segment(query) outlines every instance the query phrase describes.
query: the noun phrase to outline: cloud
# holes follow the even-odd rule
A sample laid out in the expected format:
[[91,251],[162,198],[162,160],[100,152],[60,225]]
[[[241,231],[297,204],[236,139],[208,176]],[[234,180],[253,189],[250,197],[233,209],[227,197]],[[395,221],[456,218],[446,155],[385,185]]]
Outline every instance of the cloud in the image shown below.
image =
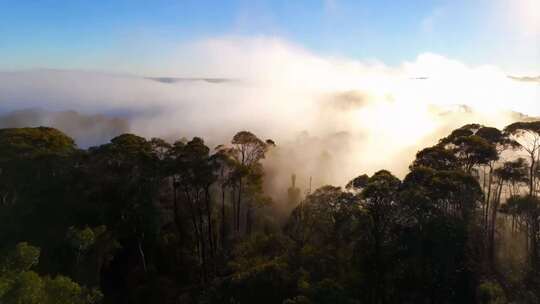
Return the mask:
[[129,121],[130,130],[148,137],[159,136],[171,139],[201,135],[212,145],[227,142],[238,130],[250,130],[261,137],[274,139],[280,147],[266,160],[269,169],[269,184],[277,189],[284,189],[291,173],[296,172],[300,186],[313,176],[313,187],[324,183],[343,184],[356,175],[386,168],[402,176],[418,148],[432,144],[452,129],[467,123],[476,122],[501,127],[517,119],[516,112],[532,116],[540,115],[538,104],[540,87],[536,83],[515,81],[496,66],[472,66],[435,54],[421,54],[413,61],[396,66],[389,66],[350,59],[320,56],[281,39],[262,37],[251,38],[222,37],[193,42],[182,46],[177,56],[166,58],[168,74],[157,78],[151,78],[76,71],[52,71],[48,70],[0,73],[0,109],[5,111],[36,107],[54,111],[75,110],[83,114],[102,114],[121,117]]

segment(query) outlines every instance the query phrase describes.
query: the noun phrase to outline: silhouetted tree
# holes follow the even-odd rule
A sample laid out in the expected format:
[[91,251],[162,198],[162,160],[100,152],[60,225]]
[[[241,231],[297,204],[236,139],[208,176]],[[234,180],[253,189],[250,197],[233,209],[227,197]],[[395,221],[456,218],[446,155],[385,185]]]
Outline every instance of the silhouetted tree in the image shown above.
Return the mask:
[[518,122],[510,125],[505,128],[505,133],[516,141],[521,149],[526,152],[529,158],[529,195],[532,196],[536,195],[535,186],[535,170],[540,159],[540,121],[536,121],[532,122]]

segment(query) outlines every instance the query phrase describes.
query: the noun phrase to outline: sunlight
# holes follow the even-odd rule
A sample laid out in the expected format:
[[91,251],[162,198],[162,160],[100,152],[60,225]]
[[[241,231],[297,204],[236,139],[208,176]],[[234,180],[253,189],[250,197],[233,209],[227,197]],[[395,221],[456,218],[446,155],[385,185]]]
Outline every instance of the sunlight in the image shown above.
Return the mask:
[[517,18],[516,23],[521,26],[521,30],[526,34],[530,34],[534,35],[536,34],[540,34],[540,0],[512,0],[512,4],[516,5]]

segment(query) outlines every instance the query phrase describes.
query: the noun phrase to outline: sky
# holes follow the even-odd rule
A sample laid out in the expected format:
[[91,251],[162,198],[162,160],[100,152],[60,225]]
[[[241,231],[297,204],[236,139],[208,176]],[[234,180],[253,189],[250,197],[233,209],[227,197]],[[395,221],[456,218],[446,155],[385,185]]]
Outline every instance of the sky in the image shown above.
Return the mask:
[[225,37],[256,38],[277,38],[322,56],[383,63],[390,66],[397,66],[424,53],[433,53],[474,66],[493,65],[515,75],[540,75],[540,0],[409,0],[405,1],[383,0],[374,1],[360,0],[278,0],[272,1],[250,0],[199,1],[183,0],[112,0],[108,1],[72,0],[68,1],[48,0],[0,0],[0,70],[17,70],[43,68],[55,69],[93,70],[143,75],[196,77],[213,75],[187,75],[181,66],[176,70],[170,68],[169,62],[182,53],[187,46],[200,41]]
[[[106,142],[121,132],[132,132],[148,138],[159,137],[169,140],[201,136],[212,146],[225,143],[239,130],[249,130],[261,137],[276,140],[280,152],[267,159],[269,172],[278,189],[286,188],[293,172],[304,182],[315,175],[314,185],[343,184],[360,173],[372,173],[384,167],[403,177],[418,150],[436,143],[438,139],[464,124],[477,123],[501,128],[515,121],[540,115],[540,0],[372,0],[299,0],[251,1],[131,0],[0,0],[0,126],[7,127],[46,125],[59,128],[74,138],[83,147]],[[148,76],[189,78],[165,82]],[[226,81],[209,81],[199,78],[221,78]]]

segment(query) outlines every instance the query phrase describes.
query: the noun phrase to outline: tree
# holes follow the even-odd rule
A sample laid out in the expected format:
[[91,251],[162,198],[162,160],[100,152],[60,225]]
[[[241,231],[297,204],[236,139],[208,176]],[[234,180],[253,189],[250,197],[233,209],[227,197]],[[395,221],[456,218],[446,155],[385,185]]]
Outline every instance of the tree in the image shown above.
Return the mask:
[[437,145],[432,147],[423,149],[416,154],[416,158],[411,166],[411,170],[418,167],[426,167],[431,168],[437,170],[452,170],[457,169],[459,165],[457,159],[454,154],[450,151],[441,146]]
[[[115,239],[111,239],[110,233],[104,225],[93,228],[87,227],[79,228],[70,226],[66,234],[66,238],[70,246],[74,253],[74,264],[71,276],[79,281],[83,281],[89,283],[98,284],[102,265],[107,261],[109,255],[118,249],[118,245]],[[93,256],[89,253],[93,251]]]
[[182,222],[182,217],[180,214],[180,210],[178,194],[179,189],[180,185],[180,177],[178,173],[181,169],[182,163],[180,159],[183,157],[183,152],[186,142],[183,140],[178,140],[171,145],[166,156],[166,169],[167,175],[171,176],[172,182],[171,182],[173,193],[173,220],[175,224],[180,241],[180,245],[184,243],[184,230]]
[[527,167],[526,160],[522,158],[519,158],[513,161],[506,161],[498,168],[494,170],[494,174],[498,179],[492,206],[490,223],[492,224],[488,229],[489,236],[488,243],[489,257],[493,267],[495,264],[495,237],[497,217],[501,203],[504,185],[507,184],[509,189],[510,197],[518,194],[518,189],[522,183],[527,183]]
[[210,289],[205,293],[203,303],[280,303],[295,294],[296,276],[293,269],[289,268],[286,254],[290,245],[287,239],[278,234],[253,233],[238,243],[233,251],[229,264],[234,273],[219,282],[214,290]]
[[479,286],[478,291],[479,295],[478,298],[480,304],[500,304],[509,303],[501,287],[497,283],[491,282],[484,282]]
[[214,258],[215,254],[215,238],[213,225],[210,187],[217,179],[216,172],[216,163],[212,161],[209,154],[210,150],[201,138],[196,137],[185,144],[175,144],[173,149],[175,154],[174,163],[174,171],[175,181],[183,194],[184,203],[186,202],[189,210],[196,241],[196,251],[198,252],[203,269],[203,280],[207,280],[209,258]]
[[[495,165],[504,151],[510,148],[514,148],[517,146],[517,142],[508,137],[505,133],[496,128],[482,126],[476,133],[476,135],[484,139],[494,147],[495,147],[497,153],[497,157],[490,160],[487,164],[489,169],[487,179],[484,174],[483,180],[485,196],[485,217],[484,221],[488,230],[494,231],[497,210],[500,200],[497,202],[493,202],[494,206],[491,209],[491,222],[488,220],[490,208],[490,204],[494,201],[492,194],[492,189]],[[492,227],[489,227],[490,223]]]
[[130,134],[123,134],[112,139],[110,143],[96,147],[90,148],[81,168],[84,182],[86,186],[91,185],[90,189],[91,193],[90,198],[95,199],[101,208],[100,212],[105,220],[100,223],[115,230],[121,244],[136,247],[135,253],[139,256],[140,266],[145,274],[148,270],[145,247],[155,241],[158,230],[157,213],[156,207],[154,202],[158,193],[160,181],[163,177],[156,172],[152,156],[152,145],[145,138]]
[[[319,293],[321,285],[333,284],[338,289],[347,284],[356,284],[352,278],[358,271],[351,269],[356,243],[357,233],[360,233],[358,224],[362,216],[357,198],[351,193],[343,191],[340,187],[324,186],[319,188],[305,198],[293,211],[284,228],[284,233],[294,242],[290,245],[288,264],[293,273],[299,272],[298,283],[301,295],[307,296],[316,302],[326,298]],[[328,292],[327,299],[333,296]],[[342,289],[341,296],[345,293]]]
[[[210,149],[202,138],[181,139],[171,144],[160,138],[147,139],[133,134],[123,134],[100,146],[79,151],[70,138],[55,129],[39,128],[0,130],[0,238],[6,247],[5,253],[0,250],[0,303],[98,303],[102,296],[99,291],[84,286],[101,286],[105,303],[251,303],[465,303],[496,301],[538,302],[540,219],[538,149],[531,172],[531,154],[524,148],[534,146],[534,133],[498,129],[472,124],[455,130],[436,145],[419,151],[403,181],[385,170],[357,176],[343,187],[328,185],[321,187],[300,200],[289,215],[273,205],[264,188],[265,160],[275,143],[261,140],[250,132],[240,131],[229,144]],[[512,250],[526,238],[517,260],[495,259],[495,231],[512,219],[512,233],[506,240]],[[298,199],[299,191],[293,182],[287,196],[275,196],[282,207]],[[514,268],[526,266],[527,272],[498,272],[501,263]],[[509,214],[497,223],[498,212]],[[520,158],[521,150],[526,152],[527,158]],[[512,154],[508,148],[522,149]],[[287,189],[274,189],[282,195]]]
[[[516,195],[508,198],[506,205],[505,212],[509,212],[514,214],[521,218],[523,224],[525,224],[525,228],[530,230],[536,229],[534,224],[538,219],[540,209],[540,199],[526,195]],[[532,232],[528,232],[528,235],[532,238],[530,244],[534,244],[534,238],[538,237],[537,233]],[[530,249],[534,251],[534,246],[531,245]]]
[[506,209],[503,211],[511,213],[519,217],[523,221],[528,239],[528,246],[530,259],[529,260],[531,269],[534,276],[537,276],[540,270],[538,262],[539,262],[538,258],[540,225],[540,199],[532,196],[513,196],[508,199]]
[[466,172],[470,173],[475,166],[482,165],[487,165],[491,162],[499,158],[495,145],[486,139],[477,134],[480,130],[480,134],[485,134],[489,133],[483,130],[481,125],[466,125],[452,132],[449,136],[442,139],[439,144],[452,152],[458,160],[461,166]]
[[328,186],[323,186],[309,195],[293,210],[290,218],[285,227],[286,234],[301,248],[308,244],[315,246],[324,246],[330,242],[334,242],[339,241],[339,238],[348,237],[351,233],[351,222],[355,216],[357,216],[358,205],[350,194],[343,192],[340,187]]
[[361,192],[361,197],[360,206],[367,218],[366,226],[367,232],[365,242],[371,252],[367,257],[366,263],[371,265],[371,271],[368,271],[368,275],[372,281],[371,298],[370,302],[375,303],[385,303],[387,298],[386,294],[388,277],[388,253],[386,249],[390,241],[390,232],[397,213],[397,193],[402,182],[387,170],[380,170],[370,177]]
[[369,177],[366,173],[362,175],[358,176],[347,183],[345,188],[348,190],[356,193],[361,191],[368,183],[369,181]]
[[532,122],[520,122],[514,123],[506,127],[504,131],[518,143],[519,147],[528,154],[529,160],[529,196],[536,196],[535,182],[536,178],[535,173],[536,166],[540,160],[540,121],[534,121]]
[[[235,207],[236,220],[235,223],[236,232],[240,233],[240,219],[242,204],[242,200],[244,193],[245,178],[251,174],[253,177],[262,176],[253,170],[260,170],[259,161],[264,158],[269,147],[275,145],[274,141],[268,140],[265,142],[260,139],[252,133],[247,131],[242,131],[235,134],[231,142],[233,146],[234,157],[236,161],[237,166],[236,170],[238,189],[237,201]],[[246,232],[249,233],[251,229],[251,225],[253,208],[252,204],[247,205],[246,218]]]
[[400,259],[400,263],[396,265],[398,274],[397,285],[398,302],[428,302],[437,303],[446,301],[459,303],[471,301],[474,293],[470,286],[473,279],[469,265],[476,265],[470,247],[472,242],[472,215],[478,202],[482,199],[482,191],[476,179],[461,170],[440,171],[425,167],[418,167],[411,171],[405,178],[399,191],[400,217],[396,224],[397,239],[395,243],[398,249],[396,254]]
[[[73,140],[57,129],[41,127],[38,128],[0,129],[0,237],[3,245],[13,245],[22,241],[27,241],[40,246],[48,253],[62,242],[64,232],[79,211],[71,208],[72,203],[70,194],[75,180],[73,174],[79,152]],[[48,270],[57,271],[62,267],[61,261],[53,261],[55,256],[46,253],[45,257]]]
[[34,304],[96,304],[100,302],[102,297],[101,293],[95,289],[89,289],[81,286],[69,278],[64,276],[48,277],[43,277],[31,270],[39,263],[40,249],[25,243],[20,243],[4,257],[0,263],[0,302],[10,304],[23,303]]
[[217,171],[217,178],[221,192],[221,230],[220,235],[221,241],[221,245],[223,249],[227,247],[228,230],[227,227],[226,204],[226,194],[227,188],[231,188],[231,193],[230,200],[234,205],[234,198],[235,170],[235,161],[233,155],[234,151],[230,148],[226,147],[223,145],[216,146],[216,153],[211,157]]
[[[515,146],[515,142],[498,129],[475,124],[468,124],[454,131],[448,136],[441,140],[440,144],[451,151],[456,157],[464,170],[472,175],[474,169],[478,168],[483,170],[483,175],[478,174],[478,180],[482,182],[485,195],[483,205],[484,206],[482,219],[484,231],[490,235],[494,228],[496,222],[490,222],[490,219],[495,220],[494,214],[498,206],[494,208],[492,206],[492,193],[493,175],[496,163],[499,159],[500,154],[510,146]],[[495,246],[490,242],[488,242],[488,248],[492,248]],[[490,210],[492,217],[489,216]],[[486,175],[486,166],[488,169]],[[491,237],[487,240],[491,241]]]
[[289,206],[296,206],[299,202],[301,198],[301,193],[300,189],[296,186],[296,175],[292,173],[291,178],[291,185],[287,190],[287,202]]
[[75,142],[63,133],[53,128],[41,127],[36,128],[1,129],[0,130],[0,161],[4,162],[14,159],[25,159],[38,158],[43,156],[58,155],[62,155],[66,156],[74,152],[75,148]]
[[36,186],[48,185],[49,179],[60,174],[59,169],[63,168],[58,162],[71,155],[77,150],[73,140],[61,132],[52,128],[39,127],[37,128],[0,129],[0,207],[15,204],[18,199],[23,199],[22,196],[27,196],[34,193],[29,193]]

